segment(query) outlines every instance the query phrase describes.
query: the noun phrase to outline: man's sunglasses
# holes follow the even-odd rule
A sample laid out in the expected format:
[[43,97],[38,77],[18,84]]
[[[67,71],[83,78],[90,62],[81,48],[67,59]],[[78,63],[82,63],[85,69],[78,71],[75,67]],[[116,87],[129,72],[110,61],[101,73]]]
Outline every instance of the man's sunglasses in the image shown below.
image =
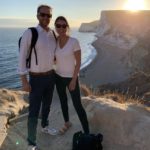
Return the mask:
[[40,16],[43,17],[52,18],[52,14],[39,13]]
[[65,24],[56,24],[56,26],[55,24],[56,28],[62,28],[66,29],[67,25]]

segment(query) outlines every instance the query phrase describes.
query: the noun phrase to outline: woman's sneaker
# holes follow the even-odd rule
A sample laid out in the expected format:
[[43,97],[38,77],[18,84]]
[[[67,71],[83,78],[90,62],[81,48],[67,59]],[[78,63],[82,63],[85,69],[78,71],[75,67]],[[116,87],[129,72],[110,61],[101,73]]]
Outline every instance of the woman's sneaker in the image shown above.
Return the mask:
[[53,128],[49,128],[48,126],[44,128],[43,127],[41,131],[44,133],[52,135],[57,135],[58,133],[59,132],[55,129]]
[[29,145],[28,148],[28,150],[40,150],[37,146]]

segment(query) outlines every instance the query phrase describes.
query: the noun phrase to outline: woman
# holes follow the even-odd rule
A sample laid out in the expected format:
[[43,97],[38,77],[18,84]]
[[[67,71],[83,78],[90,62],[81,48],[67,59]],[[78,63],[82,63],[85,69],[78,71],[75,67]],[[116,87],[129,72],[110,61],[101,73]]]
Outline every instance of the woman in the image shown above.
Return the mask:
[[68,22],[65,17],[61,16],[59,16],[55,21],[55,28],[58,35],[57,45],[56,52],[56,86],[58,94],[60,99],[63,116],[65,121],[64,126],[60,129],[60,133],[63,134],[71,127],[71,122],[69,121],[68,106],[67,100],[66,87],[67,87],[71,95],[72,100],[74,106],[82,125],[83,129],[85,133],[89,133],[89,127],[86,113],[81,103],[80,90],[79,88],[78,75],[80,69],[81,61],[81,51],[79,43],[75,38],[69,36],[67,33],[69,29],[69,25]]

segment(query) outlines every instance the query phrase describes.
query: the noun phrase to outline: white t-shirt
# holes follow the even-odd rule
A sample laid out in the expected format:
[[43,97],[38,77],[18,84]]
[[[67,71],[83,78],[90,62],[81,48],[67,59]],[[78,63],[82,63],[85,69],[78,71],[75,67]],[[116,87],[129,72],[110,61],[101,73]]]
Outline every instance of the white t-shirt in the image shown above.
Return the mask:
[[70,37],[69,38],[67,42],[63,48],[60,48],[59,44],[57,42],[56,55],[55,53],[56,57],[56,73],[61,76],[64,77],[73,77],[74,69],[75,71],[75,66],[76,62],[74,54],[75,51],[81,50],[78,40],[74,38]]

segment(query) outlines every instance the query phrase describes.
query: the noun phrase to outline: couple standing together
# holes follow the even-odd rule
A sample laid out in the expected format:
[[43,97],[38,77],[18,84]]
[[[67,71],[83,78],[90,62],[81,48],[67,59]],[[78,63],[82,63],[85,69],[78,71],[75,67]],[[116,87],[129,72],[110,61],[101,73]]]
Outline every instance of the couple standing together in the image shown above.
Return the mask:
[[[36,143],[36,133],[40,108],[42,105],[42,119],[41,121],[42,131],[48,133],[51,129],[47,126],[49,125],[48,118],[49,113],[53,95],[54,88],[55,84],[59,97],[62,111],[65,123],[59,132],[63,134],[71,126],[71,122],[69,120],[68,107],[66,89],[67,87],[69,91],[75,108],[82,126],[85,133],[89,133],[89,127],[87,118],[86,113],[81,103],[80,90],[79,88],[78,75],[80,69],[81,61],[81,51],[80,46],[78,40],[68,35],[69,25],[65,17],[61,16],[57,17],[54,24],[55,25],[55,29],[58,35],[55,39],[55,33],[48,27],[52,16],[52,8],[47,5],[40,5],[37,9],[37,17],[39,24],[36,28],[38,34],[38,38],[35,47],[36,51],[32,51],[31,58],[31,63],[29,69],[26,65],[26,59],[28,55],[28,52],[31,47],[31,43],[32,35],[31,30],[27,29],[24,33],[22,37],[20,45],[19,64],[19,75],[20,73],[23,89],[29,93],[29,104],[28,129],[28,136],[27,138],[30,150],[38,150]],[[56,68],[54,72],[53,68],[54,63],[56,64]],[[27,75],[29,73],[29,80],[28,82]]]

